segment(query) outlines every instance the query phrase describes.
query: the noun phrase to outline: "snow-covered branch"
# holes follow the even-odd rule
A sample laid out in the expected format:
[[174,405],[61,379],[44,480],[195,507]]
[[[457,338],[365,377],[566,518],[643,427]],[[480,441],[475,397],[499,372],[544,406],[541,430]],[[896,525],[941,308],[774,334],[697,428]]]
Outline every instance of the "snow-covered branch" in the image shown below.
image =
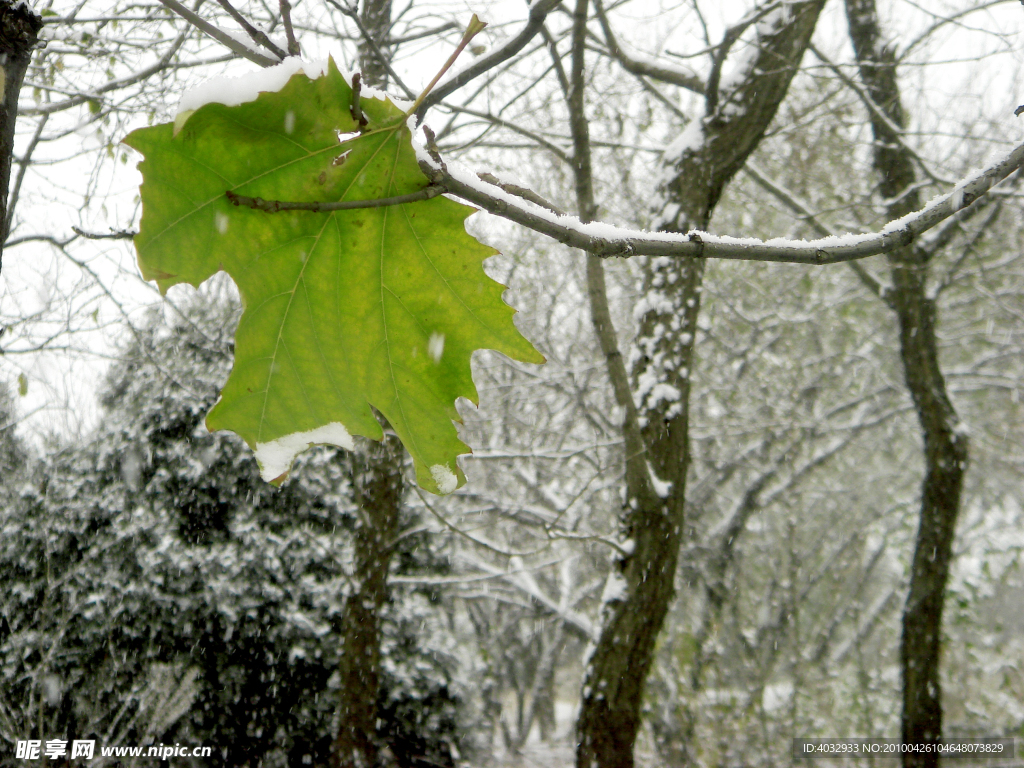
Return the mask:
[[935,198],[921,209],[889,223],[876,233],[829,236],[813,240],[739,238],[692,231],[685,234],[647,232],[598,222],[581,223],[577,217],[556,214],[488,183],[467,169],[420,152],[420,167],[432,182],[444,186],[450,193],[491,213],[513,221],[568,245],[601,257],[657,256],[710,258],[822,265],[847,262],[885,253],[910,244],[923,233],[970,205],[1019,168],[1024,160],[1024,143],[984,169],[965,178],[948,193]]
[[641,54],[626,52],[614,34],[606,15],[603,3],[598,0],[595,4],[596,13],[603,31],[608,52],[624,69],[635,75],[649,77],[656,80],[678,86],[700,94],[705,93],[705,84],[697,73],[688,68],[667,66],[663,63],[648,59]]
[[598,636],[597,630],[587,616],[574,610],[563,602],[559,603],[546,594],[540,587],[530,571],[520,561],[512,563],[512,570],[501,569],[469,554],[463,554],[459,557],[472,566],[485,573],[502,580],[528,597],[535,603],[563,621],[570,630],[588,640],[595,640]]

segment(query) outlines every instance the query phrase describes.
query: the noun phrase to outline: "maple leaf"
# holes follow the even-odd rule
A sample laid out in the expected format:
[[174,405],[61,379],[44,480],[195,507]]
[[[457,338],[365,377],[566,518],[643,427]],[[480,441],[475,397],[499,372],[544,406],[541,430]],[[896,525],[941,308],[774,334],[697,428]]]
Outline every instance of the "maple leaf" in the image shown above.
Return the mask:
[[124,142],[141,153],[143,219],[135,243],[143,276],[158,283],[162,291],[183,281],[197,286],[223,268],[236,282],[245,309],[237,329],[234,368],[206,423],[211,430],[231,429],[254,449],[265,479],[282,480],[297,453],[318,442],[353,448],[351,434],[380,439],[383,433],[371,406],[385,417],[414,458],[418,484],[429,492],[449,493],[465,481],[455,457],[470,450],[457,437],[455,399],[478,400],[469,365],[474,349],[491,348],[520,361],[541,363],[544,359],[513,326],[514,310],[501,300],[503,286],[484,275],[481,262],[498,252],[474,239],[465,231],[465,219],[476,210],[443,197],[399,205],[327,212],[287,211],[273,213],[232,205],[225,193],[275,200],[317,202],[368,200],[415,193],[429,183],[419,168],[405,114],[388,99],[360,99],[367,123],[361,130],[350,112],[352,89],[331,60],[324,74],[314,79],[299,71],[280,89],[235,106],[207,103],[175,126],[167,123],[134,131]]

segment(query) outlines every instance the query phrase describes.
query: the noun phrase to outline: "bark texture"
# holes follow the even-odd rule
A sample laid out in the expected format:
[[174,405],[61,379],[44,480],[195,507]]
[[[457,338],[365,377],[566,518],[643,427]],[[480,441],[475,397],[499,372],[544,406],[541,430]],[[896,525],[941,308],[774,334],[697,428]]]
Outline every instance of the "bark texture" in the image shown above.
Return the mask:
[[[578,731],[577,768],[632,768],[633,746],[640,724],[642,696],[657,637],[672,599],[683,527],[686,479],[689,463],[689,391],[704,265],[701,258],[644,260],[640,327],[632,354],[632,394],[619,395],[616,350],[603,295],[603,277],[587,262],[594,319],[620,403],[626,411],[627,499],[620,526],[630,554],[617,561],[614,588],[606,592],[603,628],[587,666]],[[785,4],[754,24],[756,53],[730,87],[706,93],[707,113],[686,129],[685,139],[666,152],[659,229],[675,232],[706,228],[723,190],[761,140],[787,91],[812,34],[825,0]],[[631,450],[630,413],[636,418],[638,450]]]
[[15,130],[20,89],[42,26],[41,18],[32,12],[26,4],[0,0],[0,64],[2,101],[0,105],[0,189],[2,193],[0,200],[0,267],[2,267],[3,246],[9,233],[10,217],[8,210],[8,191],[13,160]]
[[[339,665],[340,683],[339,722],[332,748],[332,768],[375,768],[382,765],[381,744],[377,736],[378,702],[380,687],[381,612],[388,598],[387,578],[399,525],[404,489],[403,469],[404,450],[398,438],[386,430],[381,443],[366,441],[348,456],[353,499],[360,513],[354,540],[355,566],[353,577],[354,591],[346,599],[342,620],[344,631],[341,661]],[[389,35],[391,19],[391,0],[364,0],[360,13],[363,25],[376,44],[363,43],[359,49],[363,82],[380,89],[386,86],[387,70],[376,52],[384,52],[379,43]]]
[[[923,436],[925,475],[922,485],[920,519],[912,565],[909,590],[902,620],[901,665],[903,686],[902,739],[906,742],[936,743],[942,736],[940,649],[943,605],[969,448],[967,436],[951,401],[939,363],[936,303],[926,290],[931,253],[912,245],[888,254],[893,287],[884,295],[899,321],[900,350],[906,384],[912,397]],[[883,42],[874,0],[846,0],[847,19],[862,82],[876,108],[870,115],[875,143],[874,166],[880,178],[879,194],[887,203],[887,216],[893,220],[920,206],[912,154],[900,140],[906,122],[897,80],[895,51]],[[935,753],[904,753],[903,765],[908,768],[936,768],[939,759]]]

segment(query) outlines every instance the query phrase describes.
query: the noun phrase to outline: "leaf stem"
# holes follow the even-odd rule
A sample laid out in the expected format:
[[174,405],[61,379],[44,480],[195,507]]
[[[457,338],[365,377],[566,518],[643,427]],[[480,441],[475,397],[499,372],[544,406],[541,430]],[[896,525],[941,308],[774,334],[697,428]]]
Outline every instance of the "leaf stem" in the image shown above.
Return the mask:
[[480,20],[477,15],[473,14],[461,41],[441,69],[417,98],[413,105],[406,113],[406,118],[414,114],[437,83],[455,62],[457,58],[475,36],[486,27],[487,23]]
[[446,192],[448,188],[439,184],[432,184],[416,192],[385,198],[351,201],[325,202],[294,202],[264,199],[259,197],[251,197],[240,195],[230,190],[224,193],[235,206],[244,206],[270,213],[293,210],[317,212],[328,212],[340,210],[378,208],[432,199]]

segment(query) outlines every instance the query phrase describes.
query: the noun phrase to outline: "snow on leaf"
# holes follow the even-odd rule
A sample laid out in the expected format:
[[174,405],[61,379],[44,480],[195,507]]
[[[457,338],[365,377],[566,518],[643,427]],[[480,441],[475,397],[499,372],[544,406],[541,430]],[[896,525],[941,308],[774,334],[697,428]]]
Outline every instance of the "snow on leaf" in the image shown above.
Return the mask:
[[414,458],[419,485],[434,493],[449,493],[465,480],[455,458],[468,450],[456,434],[456,397],[478,401],[469,362],[474,349],[491,348],[524,362],[543,362],[543,357],[514,328],[511,308],[500,299],[504,287],[484,275],[481,262],[496,252],[466,234],[464,222],[473,209],[442,197],[398,206],[321,212],[292,211],[271,213],[231,205],[225,193],[287,201],[363,200],[403,195],[426,187],[403,111],[388,99],[363,98],[360,107],[370,122],[362,132],[350,114],[351,88],[331,60],[324,74],[290,63],[290,77],[240,104],[224,105],[206,93],[176,125],[165,124],[135,131],[124,142],[141,152],[143,217],[135,242],[143,275],[165,290],[179,282],[198,286],[222,268],[235,280],[245,307],[237,332],[234,369],[207,421],[209,428],[234,430],[255,450],[266,480],[280,479],[297,453],[319,442],[351,447],[351,434],[380,439],[382,432],[371,406],[385,416]]

